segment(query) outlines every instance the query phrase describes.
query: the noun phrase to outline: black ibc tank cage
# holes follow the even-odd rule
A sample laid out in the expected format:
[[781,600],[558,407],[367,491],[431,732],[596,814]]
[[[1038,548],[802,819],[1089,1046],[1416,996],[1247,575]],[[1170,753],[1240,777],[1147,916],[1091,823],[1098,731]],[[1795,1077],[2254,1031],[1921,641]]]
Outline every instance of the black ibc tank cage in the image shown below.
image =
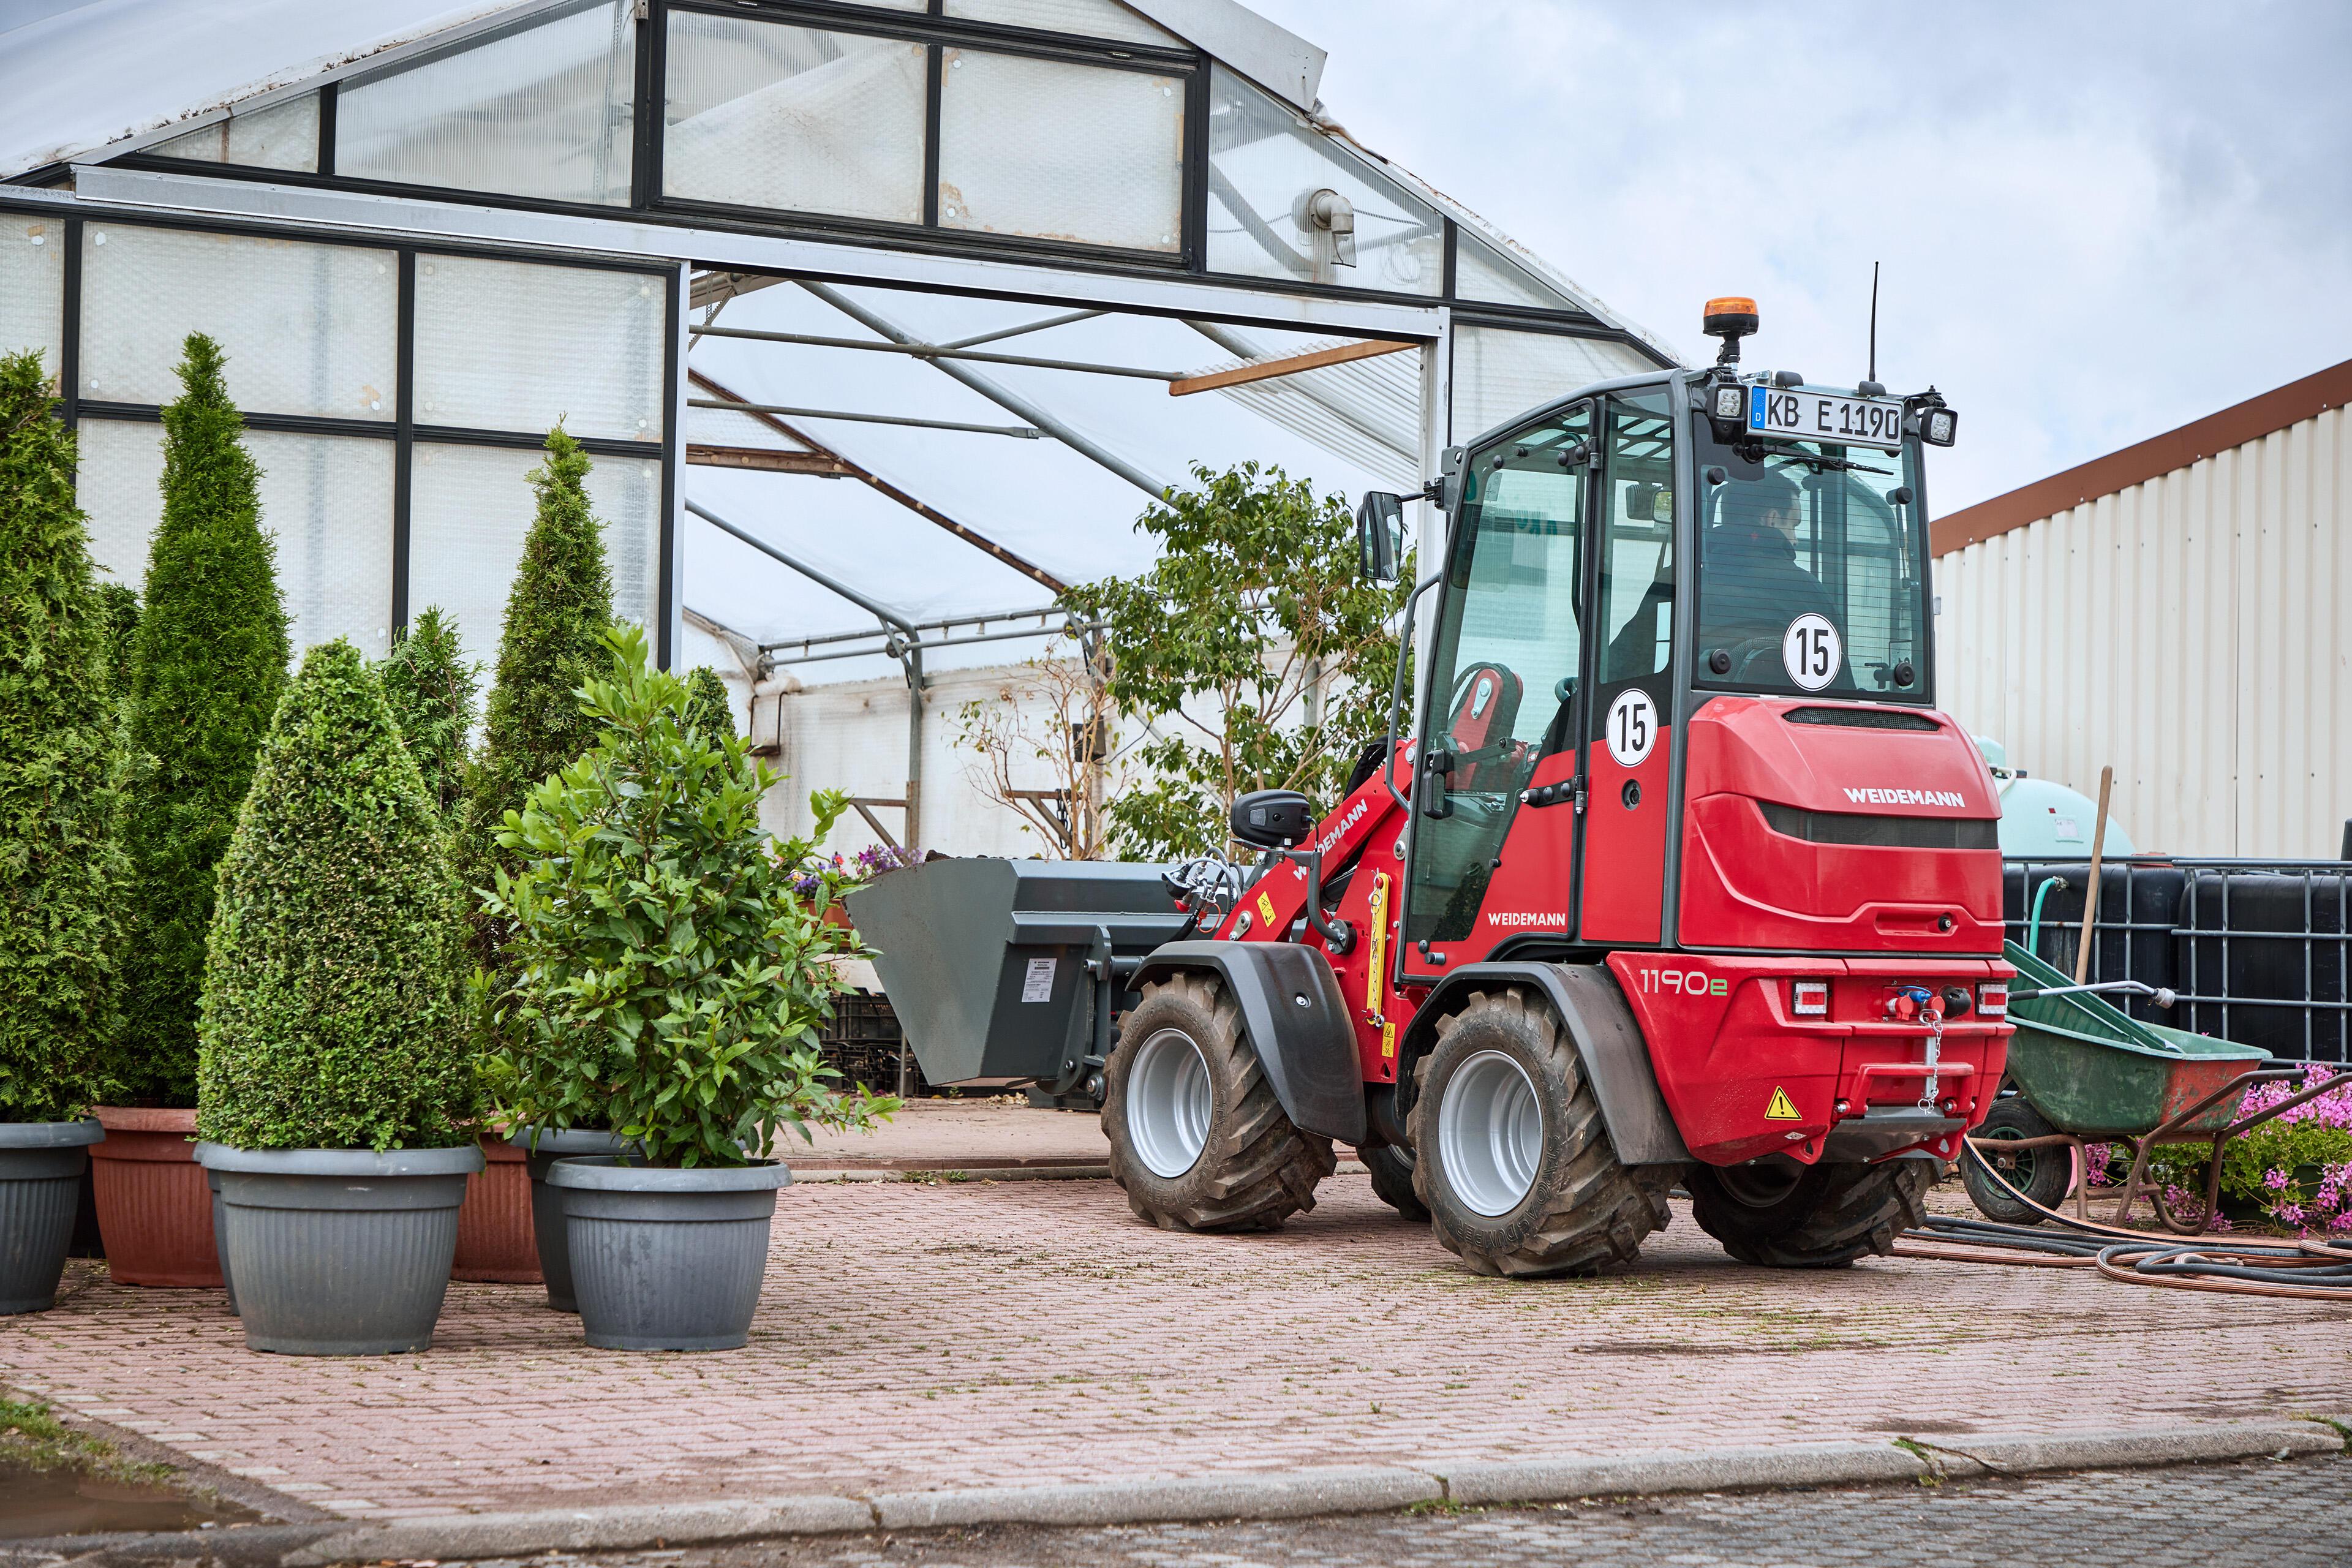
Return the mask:
[[[2110,998],[2137,1018],[2223,1037],[2287,1060],[2352,1064],[2352,862],[2130,857],[2103,861],[2092,945],[2091,980],[2133,979],[2175,991],[2179,1003],[2168,1013],[2145,997]],[[2011,859],[2005,862],[2004,916],[2010,937],[2070,975],[2075,970],[2090,868],[2087,860]],[[2036,893],[2052,879],[2033,942],[2027,941]]]

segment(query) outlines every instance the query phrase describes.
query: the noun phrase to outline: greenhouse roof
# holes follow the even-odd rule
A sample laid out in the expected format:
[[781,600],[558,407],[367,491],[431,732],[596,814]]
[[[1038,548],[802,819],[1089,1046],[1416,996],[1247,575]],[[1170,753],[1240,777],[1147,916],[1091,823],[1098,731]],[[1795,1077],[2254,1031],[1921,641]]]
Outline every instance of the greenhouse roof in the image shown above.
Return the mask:
[[[875,626],[874,604],[908,624],[1036,609],[1063,584],[1141,567],[1152,547],[1132,525],[1151,499],[1193,468],[1259,460],[1334,492],[1418,489],[1441,447],[1581,384],[1673,362],[1673,353],[1567,277],[1418,178],[1354,142],[1317,100],[1324,53],[1232,0],[555,0],[449,7],[444,0],[23,1],[0,39],[0,179],[72,188],[79,202],[631,256],[692,268],[679,532],[686,616],[779,657],[855,650],[822,638]],[[847,657],[811,668],[809,679],[878,672],[879,661]],[[1019,657],[1022,645],[981,644],[940,663]]]

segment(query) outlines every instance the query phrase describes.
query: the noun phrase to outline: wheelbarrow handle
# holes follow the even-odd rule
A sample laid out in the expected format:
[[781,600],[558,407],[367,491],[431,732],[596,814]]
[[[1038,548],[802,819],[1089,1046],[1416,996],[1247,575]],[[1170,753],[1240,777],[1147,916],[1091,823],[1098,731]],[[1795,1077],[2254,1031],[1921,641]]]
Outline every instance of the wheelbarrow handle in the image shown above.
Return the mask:
[[2123,991],[2150,998],[2160,1008],[2170,1009],[2178,1000],[2176,993],[2168,987],[2157,987],[2137,980],[2124,979],[2104,982],[2065,985],[2035,990],[2010,992],[2010,999],[2013,1001],[2038,997]]

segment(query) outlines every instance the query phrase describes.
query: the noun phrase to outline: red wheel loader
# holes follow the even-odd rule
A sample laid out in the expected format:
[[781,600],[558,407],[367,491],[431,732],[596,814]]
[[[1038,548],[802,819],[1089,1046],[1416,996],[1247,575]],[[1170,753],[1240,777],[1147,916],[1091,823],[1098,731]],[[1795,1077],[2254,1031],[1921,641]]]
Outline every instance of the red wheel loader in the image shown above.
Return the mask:
[[[1698,1224],[1743,1261],[1783,1267],[1833,1267],[1889,1247],[2000,1083],[2008,1037],[1995,787],[1969,736],[1935,707],[1924,449],[1951,445],[1958,417],[1937,394],[1812,388],[1793,374],[1743,372],[1738,345],[1758,325],[1751,301],[1719,299],[1706,308],[1718,363],[1589,386],[1453,450],[1426,492],[1447,521],[1443,554],[1405,610],[1433,617],[1420,663],[1420,736],[1393,733],[1405,692],[1401,664],[1389,739],[1368,749],[1347,796],[1318,821],[1303,795],[1265,791],[1232,804],[1232,834],[1258,858],[1152,867],[949,859],[880,879],[848,900],[930,1081],[1033,1085],[1099,1100],[1115,1176],[1139,1215],[1171,1229],[1264,1229],[1310,1205],[1340,1143],[1360,1152],[1379,1194],[1478,1271],[1513,1277],[1583,1272],[1631,1260],[1684,1185]],[[1371,495],[1358,516],[1366,571],[1392,578],[1403,497]]]

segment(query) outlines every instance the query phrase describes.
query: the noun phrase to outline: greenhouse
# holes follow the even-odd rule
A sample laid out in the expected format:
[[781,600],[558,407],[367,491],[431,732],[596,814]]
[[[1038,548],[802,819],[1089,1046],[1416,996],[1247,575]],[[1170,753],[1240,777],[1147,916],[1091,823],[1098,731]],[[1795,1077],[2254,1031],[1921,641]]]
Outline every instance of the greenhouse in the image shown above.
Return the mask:
[[983,672],[1047,648],[1062,588],[1145,564],[1137,514],[1192,469],[1258,459],[1330,491],[1417,490],[1446,447],[1574,385],[1673,362],[1663,344],[1431,184],[1356,142],[1318,95],[1325,52],[1229,0],[554,0],[446,11],[439,0],[179,7],[136,0],[42,16],[10,32],[0,155],[0,351],[40,350],[81,444],[80,488],[101,565],[135,586],[157,516],[163,405],[187,332],[217,339],[257,463],[297,649],[340,636],[378,655],[425,605],[443,607],[477,658],[493,651],[546,432],[560,421],[588,450],[621,613],[651,627],[662,662],[719,668],[756,742],[799,779],[861,791],[877,830],[968,851],[1007,844],[957,783],[938,713],[991,689]]

